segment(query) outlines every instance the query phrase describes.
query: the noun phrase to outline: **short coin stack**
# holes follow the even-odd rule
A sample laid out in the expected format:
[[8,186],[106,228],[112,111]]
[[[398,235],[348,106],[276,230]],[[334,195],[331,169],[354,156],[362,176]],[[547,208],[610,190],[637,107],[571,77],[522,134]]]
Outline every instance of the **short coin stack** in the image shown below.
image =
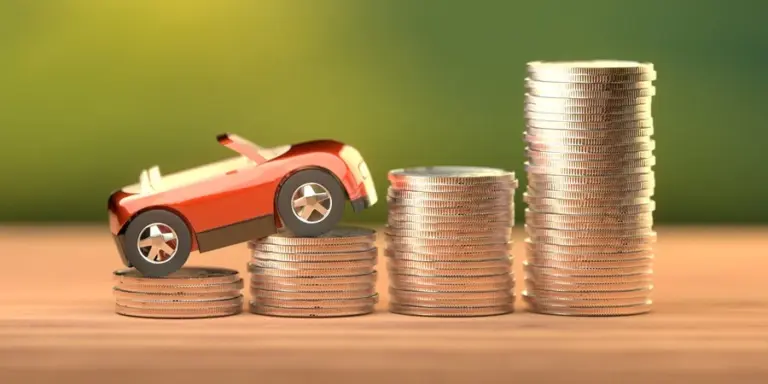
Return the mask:
[[655,164],[651,99],[655,92],[656,73],[651,63],[612,61],[588,61],[584,62],[533,62],[528,64],[527,92],[525,96],[526,142],[528,187],[524,199],[528,206],[526,212],[527,250],[525,299],[534,311],[547,314],[585,316],[631,315],[651,311],[653,245],[657,237],[652,228],[655,204],[652,198],[655,186],[654,173],[651,168]]
[[127,316],[153,318],[204,318],[228,316],[242,312],[243,302],[242,290],[243,282],[237,271],[219,268],[193,267],[185,267],[168,276],[161,278],[144,277],[134,269],[119,270],[114,273],[116,284],[113,290],[116,300],[116,313]]
[[296,237],[287,233],[280,233],[248,243],[253,253],[248,267],[251,275],[250,291],[251,295],[250,309],[252,313],[265,315],[289,317],[329,317],[352,316],[372,313],[378,300],[376,289],[376,268],[378,250],[375,245],[376,232],[370,229],[354,227],[338,227],[319,237]]
[[391,183],[387,197],[389,207],[386,239],[390,293],[390,311],[397,314],[424,316],[483,316],[511,313],[514,306],[514,278],[511,273],[510,231],[514,221],[513,199],[517,183],[514,173],[490,168],[445,166],[402,169],[390,171],[388,177]]

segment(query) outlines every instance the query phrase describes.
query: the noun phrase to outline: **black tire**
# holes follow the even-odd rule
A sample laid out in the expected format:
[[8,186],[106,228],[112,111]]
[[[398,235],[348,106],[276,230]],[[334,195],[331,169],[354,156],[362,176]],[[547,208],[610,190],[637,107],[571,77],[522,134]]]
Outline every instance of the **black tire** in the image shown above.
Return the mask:
[[[169,211],[163,210],[152,210],[140,214],[129,223],[126,229],[123,245],[123,251],[130,264],[143,275],[147,277],[164,277],[180,269],[186,262],[191,251],[192,244],[190,231],[184,220]],[[175,254],[168,260],[162,263],[153,263],[144,258],[139,250],[138,243],[142,231],[148,226],[156,223],[168,226],[176,233],[177,241],[177,248]]]
[[[323,170],[309,169],[297,172],[289,177],[280,188],[277,197],[277,210],[282,222],[286,228],[296,236],[305,237],[316,237],[325,234],[335,227],[342,218],[346,203],[346,193],[335,177]],[[314,183],[318,184],[327,190],[331,200],[331,207],[326,217],[315,223],[308,223],[303,221],[294,214],[292,196],[298,188],[307,183]]]

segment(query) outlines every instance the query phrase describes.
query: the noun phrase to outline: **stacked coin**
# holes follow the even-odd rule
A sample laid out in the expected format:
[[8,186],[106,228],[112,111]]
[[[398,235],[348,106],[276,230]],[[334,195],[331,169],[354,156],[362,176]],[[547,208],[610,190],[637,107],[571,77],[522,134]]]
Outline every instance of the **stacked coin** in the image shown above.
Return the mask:
[[651,307],[653,245],[657,237],[652,228],[655,204],[652,199],[655,183],[652,168],[655,164],[651,99],[655,92],[656,73],[651,63],[611,61],[589,61],[585,62],[533,62],[528,64],[527,93],[525,97],[526,141],[528,187],[524,199],[528,206],[526,210],[527,251],[525,299],[534,311],[550,314],[592,316],[627,315],[649,312]]
[[447,167],[422,167],[389,171],[390,184],[387,197],[389,207],[386,234],[386,253],[388,260],[390,311],[397,314],[428,316],[482,316],[512,313],[514,304],[514,277],[511,272],[510,231],[514,221],[514,194],[517,184],[514,173],[496,169],[472,167]]
[[242,292],[243,282],[236,270],[200,267],[185,267],[167,276],[160,278],[143,277],[139,272],[133,269],[119,270],[114,272],[116,284],[113,290],[116,300],[116,313],[128,316],[154,318],[204,318],[234,315],[242,312],[243,300]]
[[251,273],[251,297],[250,308],[253,313],[265,315],[291,317],[335,317],[360,315],[372,313],[378,300],[376,289],[376,268],[378,250],[375,245],[376,232],[370,229],[355,227],[338,227],[319,237],[296,237],[288,233],[280,233],[249,243],[252,255],[248,268]]

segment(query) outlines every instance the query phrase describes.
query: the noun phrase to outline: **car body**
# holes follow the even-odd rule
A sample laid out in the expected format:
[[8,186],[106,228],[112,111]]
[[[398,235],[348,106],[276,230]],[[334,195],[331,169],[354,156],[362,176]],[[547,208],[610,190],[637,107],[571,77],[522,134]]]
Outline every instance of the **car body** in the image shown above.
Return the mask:
[[315,169],[332,175],[338,182],[356,212],[375,204],[377,196],[370,172],[363,158],[355,148],[333,140],[318,140],[272,148],[262,148],[234,134],[217,135],[218,142],[239,154],[238,156],[162,177],[157,166],[141,172],[139,183],[127,186],[111,194],[108,200],[109,225],[125,266],[132,266],[131,258],[126,258],[124,250],[132,245],[125,242],[126,229],[134,218],[148,210],[165,210],[181,218],[189,229],[191,240],[190,251],[205,252],[273,234],[282,226],[281,216],[277,213],[276,200],[281,186],[292,175],[302,170]]

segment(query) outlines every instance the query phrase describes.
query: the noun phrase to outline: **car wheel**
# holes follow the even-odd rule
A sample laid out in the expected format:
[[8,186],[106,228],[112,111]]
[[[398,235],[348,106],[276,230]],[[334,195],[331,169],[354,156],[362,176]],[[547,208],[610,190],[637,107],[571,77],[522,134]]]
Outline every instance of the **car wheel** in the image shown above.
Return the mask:
[[342,217],[346,202],[346,195],[336,178],[327,172],[321,170],[311,169],[297,172],[289,177],[282,185],[277,197],[277,209],[284,226],[296,236],[307,237],[315,237],[326,233],[335,227]]
[[128,261],[143,275],[149,277],[164,277],[180,269],[186,262],[191,251],[191,235],[188,227],[182,219],[173,213],[163,210],[152,210],[140,214],[129,223],[126,229],[123,250]]

